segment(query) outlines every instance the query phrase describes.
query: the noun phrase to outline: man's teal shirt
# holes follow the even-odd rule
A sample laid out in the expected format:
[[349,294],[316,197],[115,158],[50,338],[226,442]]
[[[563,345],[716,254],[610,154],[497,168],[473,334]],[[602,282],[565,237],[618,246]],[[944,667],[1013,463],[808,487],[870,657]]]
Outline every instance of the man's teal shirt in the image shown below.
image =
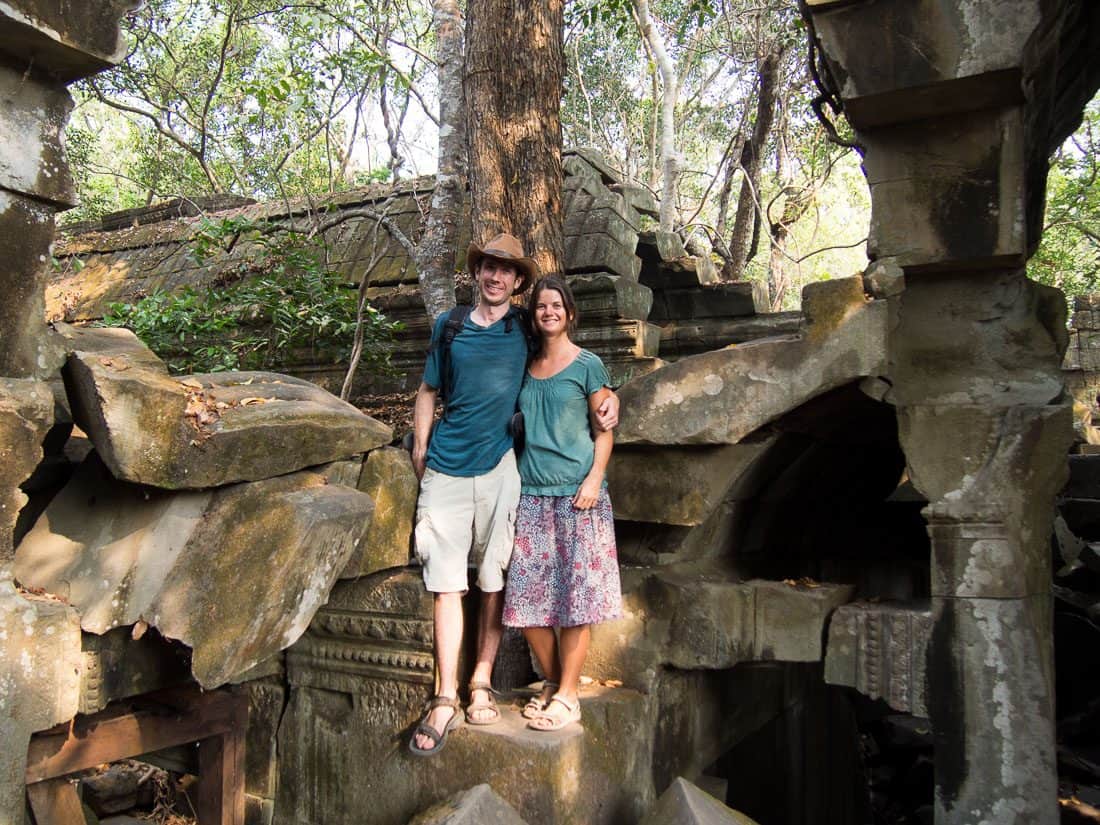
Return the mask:
[[[427,466],[438,472],[453,476],[468,477],[485,474],[494,468],[513,445],[507,424],[517,408],[517,400],[527,364],[527,344],[520,319],[514,316],[511,321],[500,320],[487,327],[481,327],[468,317],[451,344],[449,360],[452,379],[448,386],[451,390],[445,414],[432,435],[427,455]],[[445,314],[436,321],[423,377],[424,383],[438,390],[442,385],[442,356],[437,345],[446,322]]]

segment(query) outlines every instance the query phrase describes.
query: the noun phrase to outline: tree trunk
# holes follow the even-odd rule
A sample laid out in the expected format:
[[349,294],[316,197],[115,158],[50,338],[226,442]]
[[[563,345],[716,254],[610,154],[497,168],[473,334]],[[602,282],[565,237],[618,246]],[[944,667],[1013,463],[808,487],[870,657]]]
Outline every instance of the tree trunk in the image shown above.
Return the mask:
[[427,314],[432,321],[455,305],[454,263],[466,185],[466,159],[465,104],[463,92],[463,32],[462,17],[457,0],[433,0],[433,27],[436,37],[440,92],[439,162],[431,208],[424,231],[416,250],[416,263],[421,293]]
[[482,244],[503,230],[516,235],[545,274],[564,274],[564,250],[561,207],[562,172],[561,161],[562,137],[560,106],[563,90],[563,0],[516,4],[513,0],[468,0],[466,38],[467,54],[465,82],[473,239]]
[[774,117],[782,48],[777,47],[762,58],[759,70],[759,91],[756,119],[751,137],[744,145],[741,157],[743,179],[729,244],[730,258],[722,269],[723,280],[735,280],[741,277],[745,267],[750,258],[750,246],[759,217],[757,211],[759,196],[760,172],[762,157]]
[[648,0],[633,0],[639,30],[654,57],[655,62],[660,73],[662,90],[660,111],[661,125],[662,189],[659,217],[661,231],[673,232],[677,208],[677,190],[680,162],[675,137],[675,112],[679,89],[677,74],[660,33],[654,25],[649,12]]

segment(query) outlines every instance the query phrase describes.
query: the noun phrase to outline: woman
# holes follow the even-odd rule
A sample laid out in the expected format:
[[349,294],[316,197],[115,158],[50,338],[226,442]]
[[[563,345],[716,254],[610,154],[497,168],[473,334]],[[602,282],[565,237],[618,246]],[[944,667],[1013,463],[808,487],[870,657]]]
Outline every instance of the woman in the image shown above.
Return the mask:
[[[542,345],[530,364],[518,401],[525,420],[526,444],[518,465],[523,487],[516,519],[516,539],[505,592],[504,625],[521,628],[546,678],[542,693],[530,701],[523,712],[532,730],[553,731],[580,720],[578,685],[589,642],[591,624],[620,616],[621,596],[612,512],[604,478],[614,439],[611,432],[598,432],[590,424],[590,417],[609,394],[607,371],[598,357],[569,340],[577,318],[574,299],[564,280],[548,276],[537,283],[529,301],[532,323]],[[560,641],[553,629],[560,628]]]

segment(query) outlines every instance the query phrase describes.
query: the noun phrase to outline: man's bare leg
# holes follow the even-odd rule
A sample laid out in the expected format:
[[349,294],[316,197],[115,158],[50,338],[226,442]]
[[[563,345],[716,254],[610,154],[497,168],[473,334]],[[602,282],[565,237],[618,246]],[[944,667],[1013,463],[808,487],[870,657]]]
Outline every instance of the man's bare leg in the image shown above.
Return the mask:
[[[471,682],[490,683],[493,666],[503,633],[502,616],[504,591],[482,592],[478,617],[477,636],[477,655]],[[471,705],[480,701],[487,702],[492,698],[487,691],[472,691],[470,698]],[[474,712],[470,718],[480,721],[491,719],[495,714],[489,709],[482,709]]]
[[[457,669],[463,634],[462,592],[450,593],[437,593],[434,597],[434,646],[438,678],[437,695],[452,698],[457,697]],[[440,733],[458,710],[448,707],[437,707],[427,716],[426,723]],[[415,747],[422,750],[430,749],[435,743],[425,734],[416,734]]]

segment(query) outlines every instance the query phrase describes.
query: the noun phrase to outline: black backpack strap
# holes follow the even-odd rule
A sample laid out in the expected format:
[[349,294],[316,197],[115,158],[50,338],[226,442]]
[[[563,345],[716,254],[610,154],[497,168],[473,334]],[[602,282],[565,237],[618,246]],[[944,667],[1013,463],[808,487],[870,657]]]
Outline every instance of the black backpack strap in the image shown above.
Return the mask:
[[471,306],[458,305],[452,308],[449,312],[439,339],[430,348],[430,352],[437,349],[440,351],[440,371],[441,385],[439,389],[445,415],[447,402],[451,393],[451,385],[453,380],[450,368],[450,358],[451,346],[454,339],[461,331],[472,310]]

